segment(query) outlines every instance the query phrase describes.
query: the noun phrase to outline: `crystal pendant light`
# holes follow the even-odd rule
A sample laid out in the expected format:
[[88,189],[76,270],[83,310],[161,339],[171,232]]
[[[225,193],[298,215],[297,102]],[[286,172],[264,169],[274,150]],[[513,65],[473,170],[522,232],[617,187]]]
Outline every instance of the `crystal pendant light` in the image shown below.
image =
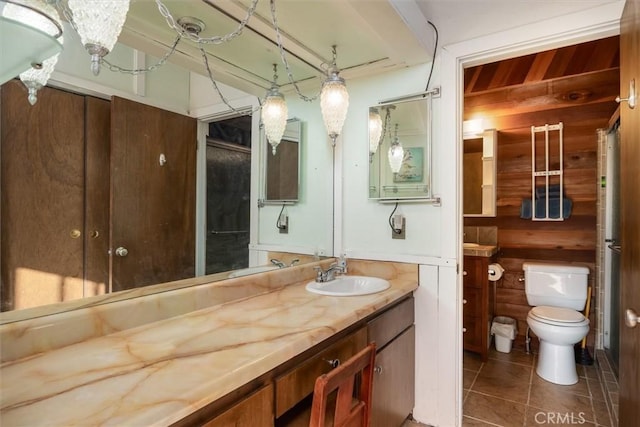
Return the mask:
[[112,50],[122,29],[129,7],[129,0],[69,0],[68,4],[73,16],[73,23],[76,28],[82,43],[91,56],[91,69],[94,75],[99,75],[101,58]]
[[341,132],[346,116],[349,104],[349,96],[346,89],[345,80],[339,76],[339,71],[336,65],[336,46],[333,46],[333,63],[329,70],[328,76],[323,84],[320,97],[321,99],[321,110],[326,129],[332,141],[334,146],[337,138]]
[[0,2],[0,48],[1,55],[0,64],[0,85],[28,69],[34,64],[38,64],[62,50],[61,36],[63,31],[58,15],[54,7],[41,0],[22,0],[18,1],[9,0]]
[[267,140],[272,147],[272,154],[276,155],[276,149],[282,138],[287,123],[288,111],[287,105],[284,97],[279,91],[277,84],[277,65],[274,63],[274,79],[271,87],[268,91],[261,111],[261,119],[264,125],[265,133]]
[[402,163],[404,156],[404,150],[401,144],[397,135],[398,129],[398,125],[396,122],[395,129],[395,133],[394,138],[390,147],[388,151],[388,159],[390,167],[393,173],[397,173],[401,170]]
[[[39,63],[34,63],[31,68],[23,72],[19,75],[20,79],[27,88],[28,90],[28,100],[31,105],[35,105],[37,101],[37,91],[46,85],[51,75],[58,60],[59,53],[56,54]],[[55,8],[49,4],[45,3],[40,3],[38,6],[41,10],[61,25],[59,15]],[[63,37],[61,35],[57,40],[62,44],[63,42]]]
[[369,111],[369,143],[370,163],[372,160],[373,156],[376,152],[378,148],[382,134],[383,130],[383,126],[382,119],[377,108],[372,107]]

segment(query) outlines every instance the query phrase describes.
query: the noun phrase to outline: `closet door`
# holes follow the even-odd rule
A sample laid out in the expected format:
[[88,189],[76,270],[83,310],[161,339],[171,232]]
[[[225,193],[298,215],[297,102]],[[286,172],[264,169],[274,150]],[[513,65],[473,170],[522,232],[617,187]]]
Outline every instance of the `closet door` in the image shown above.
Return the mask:
[[195,275],[195,184],[197,136],[196,119],[115,97],[111,100],[111,216],[112,290],[116,291],[191,277]]
[[19,80],[12,80],[1,87],[1,153],[1,208],[0,216],[1,252],[0,262],[1,278],[2,310],[20,309],[83,297],[84,161],[84,97],[63,91],[44,87],[38,93],[38,102],[32,107],[27,100],[27,91]]
[[85,227],[84,237],[85,241],[85,296],[101,295],[108,292],[109,286],[109,233],[110,161],[110,104],[108,100],[99,99],[87,96],[85,100],[85,117],[86,169],[85,178],[86,194]]

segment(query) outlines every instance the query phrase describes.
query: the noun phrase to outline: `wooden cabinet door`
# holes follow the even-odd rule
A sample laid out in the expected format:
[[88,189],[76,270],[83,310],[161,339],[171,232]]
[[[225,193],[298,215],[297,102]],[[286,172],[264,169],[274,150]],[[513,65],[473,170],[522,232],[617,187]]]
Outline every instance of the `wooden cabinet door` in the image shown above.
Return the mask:
[[[192,118],[113,96],[111,103],[111,218],[112,290],[116,291],[191,277],[195,275],[195,226],[196,120]],[[126,248],[126,255],[117,249]]]
[[83,297],[83,274],[84,174],[84,97],[67,92],[46,87],[39,90],[37,103],[31,107],[27,100],[27,91],[19,80],[11,80],[1,87],[1,154],[1,204],[1,244],[2,310],[21,309]]
[[412,326],[376,354],[375,369],[373,386],[373,401],[371,415],[371,427],[400,427],[413,409],[415,399],[415,326]]

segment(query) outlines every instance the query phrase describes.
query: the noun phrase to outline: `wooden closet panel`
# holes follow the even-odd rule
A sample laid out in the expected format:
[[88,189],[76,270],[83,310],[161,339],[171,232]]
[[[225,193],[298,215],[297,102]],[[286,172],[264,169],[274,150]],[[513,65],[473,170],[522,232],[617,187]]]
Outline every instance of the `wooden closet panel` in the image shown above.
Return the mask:
[[[191,277],[195,275],[195,164],[197,143],[195,119],[120,98],[114,97],[111,103],[111,204],[112,249],[114,253],[112,260],[112,290],[116,291]],[[116,256],[115,251],[119,246],[128,249],[127,257]],[[167,162],[160,165],[161,154]]]
[[32,107],[27,100],[27,91],[19,80],[13,80],[2,86],[1,121],[1,246],[2,310],[19,309],[77,298],[83,296],[83,247],[84,175],[84,97],[47,87],[39,90],[37,103]]
[[110,209],[109,205],[110,183],[110,101],[87,96],[85,112],[86,170],[85,178],[86,194],[85,241],[85,296],[99,295],[108,292],[109,280],[109,219]]

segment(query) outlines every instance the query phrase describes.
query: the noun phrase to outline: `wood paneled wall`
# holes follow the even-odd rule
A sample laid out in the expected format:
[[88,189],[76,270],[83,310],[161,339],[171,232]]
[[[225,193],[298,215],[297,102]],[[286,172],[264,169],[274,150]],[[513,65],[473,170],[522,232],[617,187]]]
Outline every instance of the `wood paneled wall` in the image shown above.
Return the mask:
[[[614,100],[618,93],[619,83],[619,43],[618,36],[471,68],[465,70],[465,119],[483,118],[485,127],[498,129],[497,172],[497,216],[493,218],[465,218],[464,226],[498,226],[499,262],[506,269],[503,280],[498,283],[496,314],[518,319],[519,335],[515,345],[524,345],[524,335],[527,329],[526,317],[530,307],[527,303],[524,289],[522,264],[527,261],[562,262],[578,263],[589,267],[592,295],[596,295],[595,282],[597,203],[597,190],[599,183],[597,172],[597,129],[606,127],[617,106]],[[564,123],[564,194],[573,201],[572,215],[564,221],[556,222],[534,221],[520,218],[520,201],[531,197],[531,126],[559,123]],[[590,317],[592,322],[588,343],[593,347],[596,325],[596,317],[592,308]]]

